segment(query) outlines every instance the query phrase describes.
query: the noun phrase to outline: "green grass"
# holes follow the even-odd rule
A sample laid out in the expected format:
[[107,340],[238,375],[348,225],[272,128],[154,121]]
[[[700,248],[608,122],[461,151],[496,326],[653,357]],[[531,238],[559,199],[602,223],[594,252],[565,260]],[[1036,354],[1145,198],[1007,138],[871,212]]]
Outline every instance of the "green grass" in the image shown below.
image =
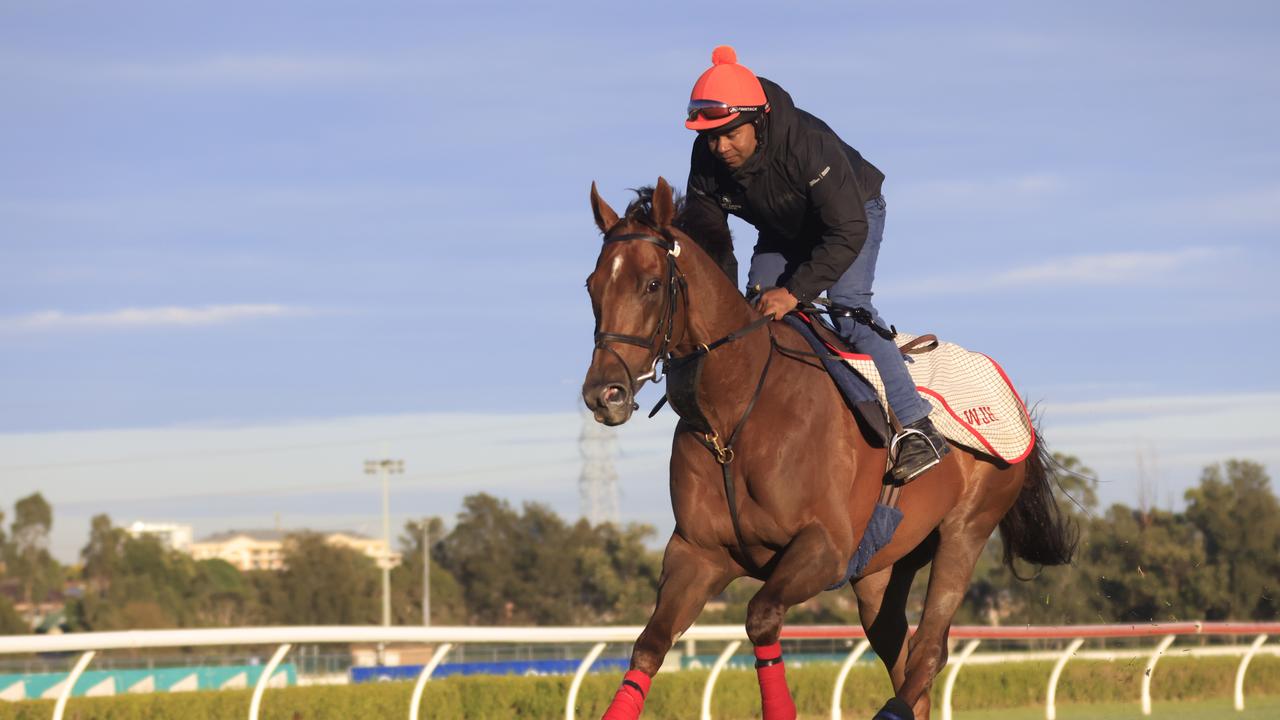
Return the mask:
[[[1232,701],[1228,699],[1202,701],[1154,702],[1152,717],[1157,720],[1269,720],[1280,718],[1280,697],[1259,697],[1251,698],[1246,695],[1246,710],[1238,713],[1233,708]],[[1136,700],[1129,704],[1057,705],[1057,717],[1061,720],[1148,720],[1141,714],[1140,703]],[[1041,720],[1045,717],[1043,707],[955,712],[954,720]]]
[[[1227,657],[1171,657],[1161,662],[1153,679],[1154,718],[1238,718],[1249,720],[1280,717],[1280,657],[1255,657],[1246,686],[1247,712],[1238,714],[1231,709],[1232,686],[1238,659]],[[570,677],[471,677],[443,678],[427,683],[423,716],[428,720],[553,720],[561,718]],[[955,687],[954,704],[957,720],[1037,720],[1043,717],[1045,685],[1052,663],[1026,662],[965,667]],[[357,720],[406,717],[413,682],[397,682],[346,686],[296,687],[269,690],[264,697],[261,720]],[[231,690],[72,699],[66,720],[243,720],[248,708],[251,690]],[[1139,707],[1141,663],[1126,661],[1078,661],[1068,664],[1058,691],[1059,717],[1065,720],[1141,718]],[[657,676],[646,705],[645,720],[687,720],[696,716],[708,671],[689,670]],[[788,668],[788,682],[804,719],[823,720],[830,717],[830,694],[838,666],[816,663]],[[725,670],[716,687],[713,716],[717,720],[742,720],[759,717],[759,695],[754,672],[747,669]],[[842,701],[845,719],[856,720],[869,718],[892,693],[885,671],[871,663],[856,666],[849,676]],[[588,676],[579,695],[578,719],[598,720],[618,686],[618,673]],[[46,720],[52,712],[53,700],[0,703],[0,720]],[[934,684],[934,719],[941,715],[938,705],[943,679]]]

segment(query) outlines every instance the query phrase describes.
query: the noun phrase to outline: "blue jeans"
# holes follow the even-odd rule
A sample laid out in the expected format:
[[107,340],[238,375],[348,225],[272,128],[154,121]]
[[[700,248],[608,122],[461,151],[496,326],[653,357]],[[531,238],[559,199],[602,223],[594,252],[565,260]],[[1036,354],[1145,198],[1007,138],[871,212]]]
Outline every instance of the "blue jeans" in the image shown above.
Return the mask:
[[[927,417],[932,407],[919,394],[906,366],[904,357],[893,342],[885,339],[868,327],[849,318],[835,318],[836,329],[858,351],[871,356],[884,383],[889,404],[900,423],[906,425]],[[827,297],[836,304],[867,309],[880,325],[887,327],[871,302],[875,266],[883,237],[886,204],[882,196],[865,203],[869,234],[865,244],[852,265],[826,292]],[[753,254],[748,275],[748,286],[753,292],[756,287],[765,289],[782,284],[807,257],[791,257],[775,251]]]

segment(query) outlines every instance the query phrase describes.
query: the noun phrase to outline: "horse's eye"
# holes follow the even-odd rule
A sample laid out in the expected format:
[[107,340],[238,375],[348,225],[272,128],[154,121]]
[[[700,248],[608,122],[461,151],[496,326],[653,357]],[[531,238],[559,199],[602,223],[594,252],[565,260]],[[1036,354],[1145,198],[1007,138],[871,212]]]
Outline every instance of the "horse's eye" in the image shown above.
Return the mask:
[[661,288],[661,284],[659,280],[654,279],[649,282],[646,288],[646,292],[651,293],[657,292]]

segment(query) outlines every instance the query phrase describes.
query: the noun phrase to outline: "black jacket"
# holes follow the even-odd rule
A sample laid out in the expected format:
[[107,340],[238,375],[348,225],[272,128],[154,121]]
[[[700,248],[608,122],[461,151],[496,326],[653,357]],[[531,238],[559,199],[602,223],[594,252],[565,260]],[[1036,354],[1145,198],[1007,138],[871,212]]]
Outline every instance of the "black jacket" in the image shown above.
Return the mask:
[[[817,117],[795,107],[790,95],[774,82],[760,78],[770,105],[763,142],[741,168],[731,170],[713,154],[703,136],[694,141],[686,197],[690,225],[727,224],[728,212],[742,218],[760,231],[755,252],[780,252],[799,264],[783,285],[800,301],[809,301],[827,289],[850,267],[866,241],[868,231],[864,203],[879,196],[884,175]],[[737,282],[736,262],[730,253],[725,271]]]

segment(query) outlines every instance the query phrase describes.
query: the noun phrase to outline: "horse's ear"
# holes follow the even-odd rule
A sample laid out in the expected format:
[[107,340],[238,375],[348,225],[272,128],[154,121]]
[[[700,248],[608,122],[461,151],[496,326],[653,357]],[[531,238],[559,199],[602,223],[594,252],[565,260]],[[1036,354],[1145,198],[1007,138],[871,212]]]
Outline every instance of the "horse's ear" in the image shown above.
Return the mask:
[[652,217],[658,228],[667,228],[672,224],[675,214],[673,192],[666,180],[660,176],[656,184],[652,197]]
[[618,223],[619,219],[616,213],[600,196],[597,189],[596,183],[593,181],[591,189],[591,194],[590,198],[593,215],[596,223],[602,232],[606,234]]

